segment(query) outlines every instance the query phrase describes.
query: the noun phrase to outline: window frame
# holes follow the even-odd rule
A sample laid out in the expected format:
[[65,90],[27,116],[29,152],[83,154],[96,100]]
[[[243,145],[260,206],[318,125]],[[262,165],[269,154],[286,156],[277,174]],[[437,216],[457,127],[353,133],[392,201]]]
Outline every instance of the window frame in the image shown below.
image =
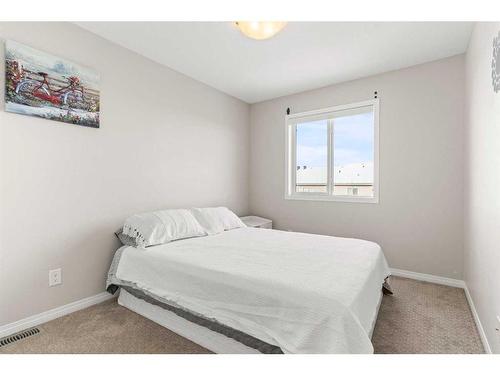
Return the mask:
[[[285,158],[286,162],[285,167],[285,191],[284,198],[288,200],[301,200],[324,201],[359,203],[379,203],[379,192],[380,188],[379,173],[379,98],[369,100],[346,104],[315,110],[286,115],[285,118]],[[334,112],[349,110],[354,110],[358,108],[371,106],[373,107],[374,129],[374,172],[373,197],[354,196],[342,195],[333,195],[332,191],[334,180],[332,180],[333,164],[333,139],[334,135],[332,118],[327,120],[328,128],[328,139],[327,143],[328,147],[327,155],[328,159],[327,184],[327,190],[325,193],[319,192],[296,192],[296,134],[295,127],[299,120],[311,121],[320,116],[324,116]]]

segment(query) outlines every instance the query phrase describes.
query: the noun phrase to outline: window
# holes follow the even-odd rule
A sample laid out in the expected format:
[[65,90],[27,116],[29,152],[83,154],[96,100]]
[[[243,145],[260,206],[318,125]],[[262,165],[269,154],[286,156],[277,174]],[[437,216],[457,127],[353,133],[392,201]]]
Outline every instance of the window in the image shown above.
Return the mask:
[[286,116],[287,140],[286,188],[285,199],[323,200],[378,203],[378,100],[373,100],[314,111],[290,115]]

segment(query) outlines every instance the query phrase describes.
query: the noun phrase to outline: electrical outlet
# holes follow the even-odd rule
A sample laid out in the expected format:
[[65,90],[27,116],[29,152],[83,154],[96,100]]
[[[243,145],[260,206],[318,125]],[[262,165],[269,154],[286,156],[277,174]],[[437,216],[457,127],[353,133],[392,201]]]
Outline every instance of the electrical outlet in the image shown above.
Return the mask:
[[61,268],[57,268],[59,269],[49,270],[49,286],[54,286],[62,284],[62,272]]

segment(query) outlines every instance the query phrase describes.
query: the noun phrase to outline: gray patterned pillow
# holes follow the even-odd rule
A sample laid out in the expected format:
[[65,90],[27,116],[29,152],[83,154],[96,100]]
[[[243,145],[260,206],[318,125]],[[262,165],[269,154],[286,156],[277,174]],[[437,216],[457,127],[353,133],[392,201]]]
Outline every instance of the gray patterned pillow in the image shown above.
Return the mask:
[[131,237],[127,235],[123,234],[123,228],[121,228],[115,232],[116,237],[118,238],[123,245],[127,246],[138,247],[138,245],[135,238]]

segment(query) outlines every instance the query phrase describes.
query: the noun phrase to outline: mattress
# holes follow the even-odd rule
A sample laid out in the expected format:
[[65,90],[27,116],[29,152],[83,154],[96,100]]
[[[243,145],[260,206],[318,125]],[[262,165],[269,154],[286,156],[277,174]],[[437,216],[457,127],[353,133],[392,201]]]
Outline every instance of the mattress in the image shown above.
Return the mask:
[[275,346],[270,345],[248,335],[217,323],[197,316],[186,311],[174,309],[170,306],[153,299],[146,297],[145,295],[126,287],[122,287],[119,294],[118,303],[123,306],[192,341],[218,354],[255,354],[259,353],[268,354],[279,354],[283,352]]
[[385,258],[378,244],[361,240],[251,228],[240,228],[212,236],[187,239],[145,249],[122,247],[117,253],[109,273],[108,284],[131,287],[161,302],[244,333],[272,346],[279,347],[285,353],[372,353],[373,349],[369,336],[376,316],[382,282],[390,274]]
[[[240,332],[235,331],[228,327],[213,327],[218,323],[212,322],[208,325],[201,323],[198,319],[192,320],[186,317],[185,312],[180,314],[169,307],[165,308],[163,304],[155,300],[147,299],[142,298],[128,292],[129,288],[122,287],[119,294],[118,303],[123,306],[190,340],[195,343],[208,349],[217,354],[256,354],[260,353],[269,354],[275,354],[282,353],[282,351],[266,343],[260,342],[257,346],[255,340],[249,341],[247,335],[241,336]],[[376,320],[375,318],[370,333],[371,338]],[[383,295],[381,293],[378,307],[380,307]]]

